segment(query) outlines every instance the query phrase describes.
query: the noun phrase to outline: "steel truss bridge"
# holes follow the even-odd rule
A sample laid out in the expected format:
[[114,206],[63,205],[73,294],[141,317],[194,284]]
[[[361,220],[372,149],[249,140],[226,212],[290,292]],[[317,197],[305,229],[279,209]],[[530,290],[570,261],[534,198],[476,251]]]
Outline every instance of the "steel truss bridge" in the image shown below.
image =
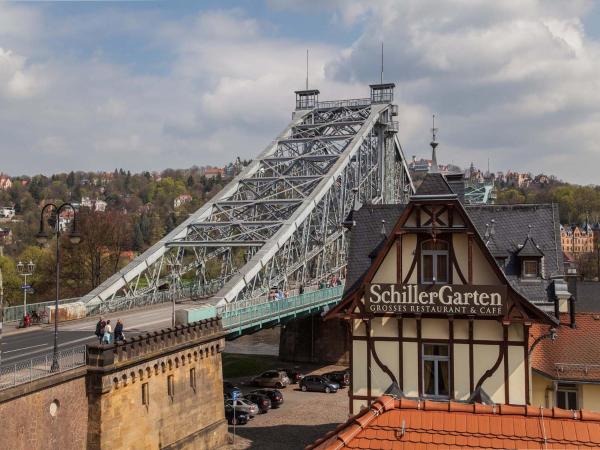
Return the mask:
[[111,311],[134,299],[146,299],[140,304],[148,304],[157,298],[210,298],[212,304],[222,307],[238,302],[245,304],[265,298],[272,287],[289,291],[292,296],[300,286],[317,286],[334,275],[344,279],[347,249],[346,230],[341,224],[352,209],[363,203],[405,202],[414,190],[398,136],[397,105],[393,104],[393,84],[371,85],[371,98],[319,102],[317,90],[296,92],[296,109],[288,126],[262,153],[212,199],[157,243],[81,299],[90,311]]

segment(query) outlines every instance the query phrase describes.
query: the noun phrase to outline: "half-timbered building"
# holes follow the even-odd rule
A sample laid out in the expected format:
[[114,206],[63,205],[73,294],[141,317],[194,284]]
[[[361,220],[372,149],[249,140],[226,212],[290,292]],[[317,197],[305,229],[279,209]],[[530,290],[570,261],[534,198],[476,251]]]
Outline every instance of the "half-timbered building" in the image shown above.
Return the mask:
[[531,403],[532,381],[530,362],[530,327],[534,324],[551,338],[559,323],[557,316],[568,309],[569,294],[563,282],[558,213],[554,205],[464,206],[451,178],[432,172],[427,175],[407,205],[364,205],[352,213],[347,222],[351,232],[346,288],[341,302],[327,314],[326,319],[343,318],[349,322],[351,330],[351,365],[350,412],[355,413],[385,393],[409,398],[485,402],[524,405]]

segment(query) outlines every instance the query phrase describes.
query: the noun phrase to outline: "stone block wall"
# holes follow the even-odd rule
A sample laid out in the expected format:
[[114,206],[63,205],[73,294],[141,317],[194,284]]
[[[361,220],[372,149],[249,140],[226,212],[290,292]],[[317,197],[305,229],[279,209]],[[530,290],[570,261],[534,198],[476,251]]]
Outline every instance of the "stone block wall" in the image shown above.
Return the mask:
[[0,391],[0,450],[71,449],[113,450],[120,449],[211,449],[226,444],[227,426],[224,416],[223,402],[221,353],[225,345],[220,319],[210,319],[137,337],[125,343],[88,346],[88,365],[80,368]]
[[78,450],[86,448],[87,430],[87,400],[85,382],[85,367],[49,378],[42,379],[0,392],[0,449],[21,450],[44,449]]
[[[221,353],[224,347],[222,333],[216,333],[216,321],[202,321],[195,327],[178,327],[174,329],[147,335],[124,345],[114,345],[107,354],[106,346],[98,345],[90,349],[90,354],[97,356],[95,369],[90,369],[89,406],[90,427],[88,434],[88,449],[138,448],[143,449],[215,448],[225,443],[227,425],[224,418],[223,403]],[[147,354],[161,354],[147,359]],[[142,390],[147,389],[145,399]]]

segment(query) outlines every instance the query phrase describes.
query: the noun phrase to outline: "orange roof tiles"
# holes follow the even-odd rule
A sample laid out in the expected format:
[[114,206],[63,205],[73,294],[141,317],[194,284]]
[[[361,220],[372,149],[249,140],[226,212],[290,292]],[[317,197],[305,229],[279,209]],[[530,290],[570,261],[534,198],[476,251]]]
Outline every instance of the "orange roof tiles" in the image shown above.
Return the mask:
[[538,408],[529,406],[499,405],[494,406],[451,402],[439,402],[398,399],[383,395],[367,409],[311,445],[306,449],[333,450],[348,448],[359,449],[425,449],[429,450],[466,448],[471,449],[588,449],[600,447],[600,414],[587,411],[569,411],[556,408]]
[[[572,329],[567,325],[558,328],[556,340],[544,339],[534,350],[531,357],[531,365],[533,369],[544,374],[553,379],[579,381],[600,381],[600,313],[576,313],[576,328]],[[537,324],[533,324],[530,331],[530,345],[537,337],[548,333],[548,327]],[[561,323],[569,323],[569,314],[561,314]]]

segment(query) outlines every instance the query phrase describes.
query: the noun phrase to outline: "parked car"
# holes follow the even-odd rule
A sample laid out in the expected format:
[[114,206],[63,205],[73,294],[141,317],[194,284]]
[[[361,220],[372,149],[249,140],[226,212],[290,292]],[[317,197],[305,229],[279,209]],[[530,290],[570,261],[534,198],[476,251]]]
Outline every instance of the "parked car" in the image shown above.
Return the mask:
[[256,393],[251,393],[244,395],[244,398],[257,405],[259,409],[260,413],[267,413],[269,409],[271,409],[272,405],[271,400],[265,395],[260,394]]
[[340,388],[346,387],[350,385],[350,375],[349,370],[343,370],[341,371],[334,371],[326,373],[323,376],[327,377],[330,380],[334,382],[339,384]]
[[310,391],[319,391],[327,393],[333,392],[337,392],[339,388],[339,384],[336,383],[323,376],[316,376],[312,375],[310,376],[306,376],[300,381],[299,386],[303,392]]
[[285,372],[278,370],[271,370],[262,373],[258,376],[253,378],[252,383],[258,386],[268,387],[283,388],[290,384],[290,380]]
[[[257,415],[259,411],[258,406],[252,402],[243,398],[240,398],[236,400],[235,410],[239,410],[238,409],[247,413],[251,418]],[[225,401],[225,411],[233,410],[233,399],[229,399]]]
[[275,389],[259,389],[251,391],[251,394],[258,394],[267,396],[271,401],[271,405],[273,409],[280,407],[284,400],[283,395],[279,390]]
[[223,381],[223,390],[225,399],[229,399],[233,397],[233,393],[236,392],[236,396],[241,397],[242,393],[239,387],[234,384],[230,382],[225,381],[224,383]]
[[250,418],[249,414],[237,408],[235,410],[235,412],[233,408],[225,410],[225,416],[227,420],[230,425],[243,425],[248,422]]
[[277,370],[285,372],[288,377],[290,380],[291,384],[297,384],[304,376],[300,371],[299,369],[291,368],[280,368],[282,369],[277,369]]

